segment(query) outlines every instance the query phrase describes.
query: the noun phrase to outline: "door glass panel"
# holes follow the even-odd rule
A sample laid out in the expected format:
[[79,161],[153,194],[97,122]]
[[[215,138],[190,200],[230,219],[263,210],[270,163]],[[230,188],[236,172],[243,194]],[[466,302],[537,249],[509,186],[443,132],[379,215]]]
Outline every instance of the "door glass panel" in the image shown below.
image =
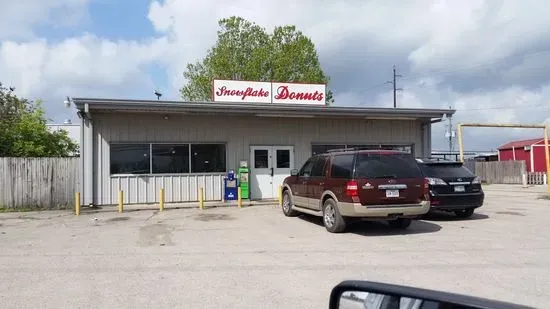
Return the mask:
[[268,168],[269,166],[268,162],[269,160],[268,150],[266,149],[255,149],[254,152],[254,168]]
[[276,168],[290,168],[290,150],[284,149],[280,149],[276,150]]

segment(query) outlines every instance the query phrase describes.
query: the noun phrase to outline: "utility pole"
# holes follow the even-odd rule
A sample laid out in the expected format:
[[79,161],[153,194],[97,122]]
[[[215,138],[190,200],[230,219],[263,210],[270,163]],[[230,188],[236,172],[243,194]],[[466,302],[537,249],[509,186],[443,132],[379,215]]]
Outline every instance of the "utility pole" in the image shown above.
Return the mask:
[[[449,154],[451,154],[453,149],[453,139],[455,135],[453,130],[452,117],[453,116],[447,116],[448,124],[448,130],[446,133],[446,135],[448,138]],[[452,109],[451,105],[450,107],[449,105],[449,109]]]
[[402,91],[403,89],[401,88],[397,88],[396,83],[397,76],[398,77],[403,77],[402,75],[398,74],[397,73],[396,67],[394,64],[393,69],[393,77],[392,81],[388,81],[385,83],[389,83],[393,85],[393,105],[395,109],[397,106],[396,101],[396,97],[397,91]]

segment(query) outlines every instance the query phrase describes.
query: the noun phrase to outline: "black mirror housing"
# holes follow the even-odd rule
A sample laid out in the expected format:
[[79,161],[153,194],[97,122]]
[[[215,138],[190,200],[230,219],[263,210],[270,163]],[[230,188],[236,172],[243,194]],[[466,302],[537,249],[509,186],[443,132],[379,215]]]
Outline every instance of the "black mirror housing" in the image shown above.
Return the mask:
[[331,309],[338,309],[353,308],[358,306],[364,308],[399,308],[403,302],[419,304],[430,303],[434,305],[438,308],[461,309],[535,309],[530,307],[481,298],[457,294],[417,288],[376,282],[364,281],[345,281],[334,287],[331,293],[329,307]]

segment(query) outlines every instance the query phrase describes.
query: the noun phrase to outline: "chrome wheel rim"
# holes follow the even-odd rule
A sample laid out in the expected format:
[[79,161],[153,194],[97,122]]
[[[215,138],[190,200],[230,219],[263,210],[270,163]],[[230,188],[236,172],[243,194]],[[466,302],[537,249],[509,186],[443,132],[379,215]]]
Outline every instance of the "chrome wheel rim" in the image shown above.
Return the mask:
[[290,196],[289,198],[288,194],[285,194],[283,198],[283,202],[282,204],[283,210],[284,212],[288,212],[290,209]]
[[331,227],[334,225],[335,219],[335,212],[333,206],[329,204],[325,207],[324,220],[325,224],[327,227]]

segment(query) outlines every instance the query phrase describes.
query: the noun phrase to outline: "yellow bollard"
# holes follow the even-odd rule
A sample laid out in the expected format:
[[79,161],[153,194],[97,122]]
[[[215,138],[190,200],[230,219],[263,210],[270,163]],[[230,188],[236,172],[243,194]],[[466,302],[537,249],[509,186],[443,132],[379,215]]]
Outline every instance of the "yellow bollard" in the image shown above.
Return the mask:
[[75,194],[75,213],[78,217],[80,214],[80,209],[81,205],[80,198],[80,194],[81,193],[77,192]]
[[118,212],[121,213],[123,212],[123,199],[124,195],[122,190],[119,190],[118,197]]
[[238,207],[241,208],[242,206],[242,191],[241,187],[238,187]]
[[283,206],[282,205],[282,187],[283,186],[279,185],[278,190],[278,199],[279,207]]
[[163,211],[164,210],[165,198],[164,194],[164,190],[162,187],[160,190],[160,196],[159,207],[159,211]]
[[199,205],[200,209],[204,209],[204,191],[202,187],[200,187],[199,190]]

